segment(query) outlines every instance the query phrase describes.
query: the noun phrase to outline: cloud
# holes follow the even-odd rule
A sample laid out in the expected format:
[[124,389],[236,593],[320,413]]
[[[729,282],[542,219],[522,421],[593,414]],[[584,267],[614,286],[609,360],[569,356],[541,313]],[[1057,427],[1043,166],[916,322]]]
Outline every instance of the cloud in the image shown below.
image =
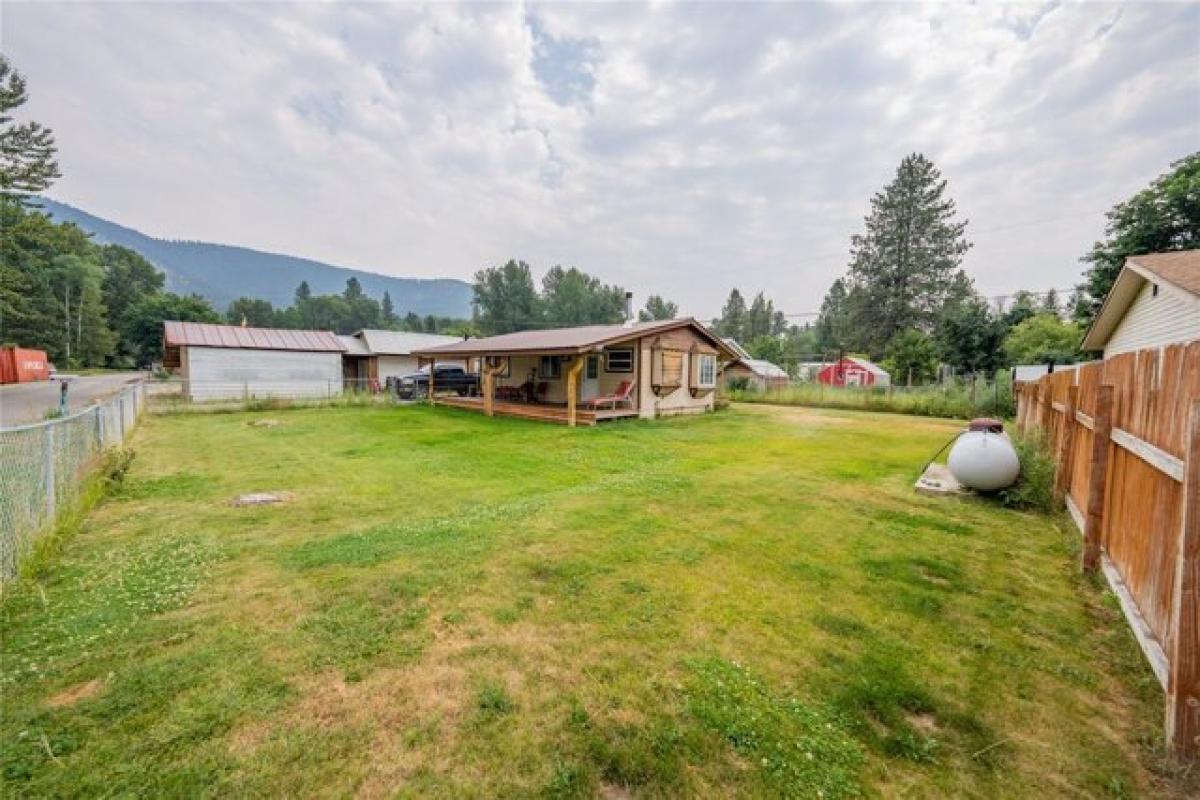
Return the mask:
[[541,268],[572,263],[644,295],[662,293],[696,315],[712,316],[731,287],[766,291],[791,312],[815,310],[827,285],[844,270],[849,238],[904,154],[921,150],[940,166],[976,243],[965,265],[986,294],[1073,285],[1079,257],[1102,231],[1104,210],[1141,187],[1200,142],[1200,9],[1191,4],[950,4],[472,5],[318,4],[4,4],[3,47],[31,82],[28,115],[55,128],[64,175],[54,196],[155,235],[236,243],[395,274],[464,276],[515,255]]

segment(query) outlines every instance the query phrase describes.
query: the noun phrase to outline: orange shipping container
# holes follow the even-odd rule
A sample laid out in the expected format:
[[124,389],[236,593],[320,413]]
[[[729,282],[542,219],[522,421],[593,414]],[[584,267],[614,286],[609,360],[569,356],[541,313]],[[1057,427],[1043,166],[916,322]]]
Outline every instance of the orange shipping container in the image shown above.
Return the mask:
[[45,351],[10,347],[5,347],[0,350],[0,384],[18,383],[42,380],[50,379],[49,363]]

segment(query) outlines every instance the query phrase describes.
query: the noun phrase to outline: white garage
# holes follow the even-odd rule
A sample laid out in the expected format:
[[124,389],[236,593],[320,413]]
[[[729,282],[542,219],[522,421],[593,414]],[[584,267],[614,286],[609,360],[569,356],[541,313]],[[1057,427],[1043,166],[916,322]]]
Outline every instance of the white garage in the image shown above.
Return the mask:
[[332,332],[256,328],[188,322],[164,321],[164,366],[181,377],[183,396],[192,401],[262,397],[323,397],[341,394],[343,386],[342,343]]
[[[385,385],[388,377],[398,377],[410,374],[418,369],[417,357],[411,354],[415,351],[463,341],[460,337],[423,333],[404,332],[374,329],[366,329],[356,332],[353,336],[362,341],[370,353],[376,360],[374,377],[381,385]],[[456,361],[456,365],[463,366],[463,361]]]

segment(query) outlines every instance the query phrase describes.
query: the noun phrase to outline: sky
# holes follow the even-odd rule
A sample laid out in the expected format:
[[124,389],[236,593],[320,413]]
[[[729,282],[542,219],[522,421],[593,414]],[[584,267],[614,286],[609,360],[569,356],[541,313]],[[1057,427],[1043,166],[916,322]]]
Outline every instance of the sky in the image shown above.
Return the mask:
[[1104,213],[1200,146],[1200,3],[945,3],[453,4],[211,3],[28,4],[6,0],[0,8],[0,47],[28,80],[31,100],[18,114],[54,128],[63,176],[48,195],[151,235],[241,245],[395,275],[470,279],[476,270],[519,257],[539,276],[555,264],[577,267],[632,290],[639,303],[654,292],[677,302],[683,313],[714,317],[731,287],[765,294],[791,315],[815,311],[830,283],[845,272],[851,234],[861,231],[871,196],[888,183],[904,155],[921,151],[940,167],[974,244],[963,265],[984,295],[1071,287],[1081,279],[1079,258],[1104,231]]

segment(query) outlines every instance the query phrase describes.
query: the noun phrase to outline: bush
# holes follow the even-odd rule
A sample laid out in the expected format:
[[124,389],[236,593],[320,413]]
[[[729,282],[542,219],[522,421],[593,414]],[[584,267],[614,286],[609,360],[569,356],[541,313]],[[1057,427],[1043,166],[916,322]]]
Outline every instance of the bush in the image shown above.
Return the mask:
[[1001,503],[1007,507],[1049,513],[1054,510],[1055,463],[1046,438],[1038,433],[1021,437],[1012,437],[1021,467],[1020,475],[1014,485],[997,493]]
[[743,376],[739,376],[728,379],[726,383],[726,388],[730,391],[744,391],[748,389],[750,385],[750,382],[748,378]]
[[114,491],[120,488],[124,481],[135,457],[135,453],[131,448],[115,447],[108,447],[101,452],[98,471],[107,491]]

